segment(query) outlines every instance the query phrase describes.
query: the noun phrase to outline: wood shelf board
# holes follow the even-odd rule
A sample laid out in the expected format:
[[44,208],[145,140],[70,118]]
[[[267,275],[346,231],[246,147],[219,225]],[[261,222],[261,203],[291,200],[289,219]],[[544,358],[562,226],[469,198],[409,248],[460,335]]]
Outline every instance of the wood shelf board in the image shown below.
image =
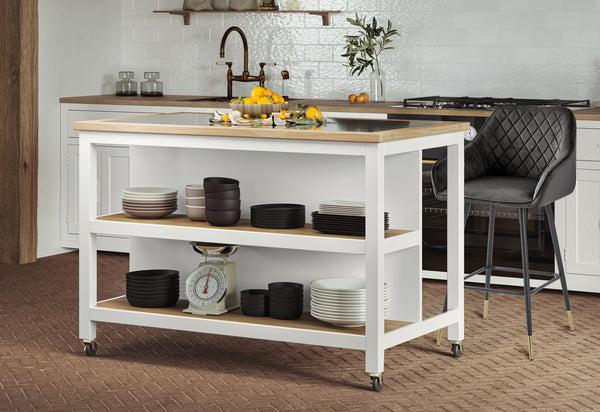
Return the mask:
[[183,17],[184,21],[184,25],[190,25],[190,15],[193,13],[304,13],[321,16],[323,26],[330,26],[330,20],[329,18],[330,14],[337,14],[341,12],[338,10],[155,10],[154,13],[165,13],[173,15],[179,15]]
[[[172,214],[162,218],[154,219],[134,218],[122,212],[117,214],[107,215],[98,217],[97,220],[102,221],[129,223],[138,223],[168,226],[178,226],[220,230],[233,230],[294,235],[324,237],[355,239],[365,239],[365,236],[353,236],[325,234],[312,229],[312,224],[305,224],[304,228],[292,229],[270,229],[258,228],[251,226],[249,219],[241,219],[235,226],[213,226],[206,222],[194,221],[190,220],[186,215],[176,214]],[[389,229],[385,231],[385,238],[389,238],[412,232],[411,230],[393,229]]]
[[[256,317],[246,316],[238,309],[226,313],[218,316],[204,315],[197,315],[181,312],[189,306],[187,300],[179,300],[175,306],[163,308],[145,308],[130,306],[125,296],[121,296],[116,298],[99,302],[96,307],[105,309],[109,309],[148,313],[160,315],[176,316],[192,318],[201,318],[205,320],[224,321],[251,324],[318,331],[341,333],[353,335],[365,335],[365,327],[346,327],[336,326],[319,320],[313,317],[307,312],[303,312],[302,316],[298,319],[288,320],[277,319],[269,317]],[[387,333],[411,324],[408,322],[385,320],[385,332]]]

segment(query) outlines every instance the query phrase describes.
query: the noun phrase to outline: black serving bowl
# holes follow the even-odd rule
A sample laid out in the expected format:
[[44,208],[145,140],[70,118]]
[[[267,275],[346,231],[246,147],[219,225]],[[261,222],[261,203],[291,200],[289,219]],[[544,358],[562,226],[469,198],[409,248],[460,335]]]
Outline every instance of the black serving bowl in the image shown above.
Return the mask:
[[206,210],[211,210],[215,211],[222,210],[235,210],[240,209],[241,203],[241,199],[214,198],[205,198],[205,206]]
[[230,199],[234,199],[239,200],[240,198],[240,193],[241,193],[239,188],[218,192],[206,192],[205,195],[205,203],[210,199],[217,198]]
[[297,307],[280,309],[281,308],[273,307],[270,304],[269,309],[269,313],[271,317],[278,319],[296,319],[302,316],[303,310],[302,306]]
[[268,284],[269,293],[272,295],[274,294],[279,295],[297,295],[303,293],[304,285],[300,283],[292,282],[273,282]]
[[143,287],[160,287],[179,286],[179,278],[174,278],[172,279],[163,279],[141,280],[134,280],[126,279],[126,286]]
[[303,304],[304,300],[304,299],[303,295],[291,297],[282,297],[272,296],[272,294],[269,298],[269,304],[284,305],[290,305]]
[[235,179],[224,177],[205,177],[203,183],[205,193],[229,191],[234,189],[239,188],[239,181]]
[[268,290],[260,289],[249,289],[241,291],[240,296],[240,300],[242,303],[259,304],[263,304],[263,305],[267,304],[269,299]]
[[241,307],[242,313],[246,316],[261,317],[268,316],[269,314],[268,306],[264,305],[260,306],[261,305],[253,305],[241,303]]
[[206,221],[210,224],[216,226],[228,226],[236,224],[239,221],[241,213],[240,209],[234,210],[210,210],[206,209],[205,213],[206,217]]
[[130,285],[126,285],[126,291],[130,292],[128,291],[139,293],[160,293],[179,292],[179,285],[172,285],[156,287],[148,287],[142,286],[144,287]]

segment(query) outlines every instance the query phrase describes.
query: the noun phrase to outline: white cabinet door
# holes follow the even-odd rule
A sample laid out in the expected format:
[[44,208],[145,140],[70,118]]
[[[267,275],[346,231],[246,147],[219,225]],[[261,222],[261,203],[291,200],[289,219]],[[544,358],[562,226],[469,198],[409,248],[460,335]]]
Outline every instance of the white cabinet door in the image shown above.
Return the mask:
[[566,260],[566,272],[587,275],[600,275],[600,170],[594,169],[577,169],[577,182],[575,190],[566,200],[566,218],[565,222],[566,242],[564,255]]
[[102,147],[101,154],[101,177],[100,214],[106,214],[121,212],[121,190],[129,185],[129,149],[126,147],[114,147]]
[[67,144],[67,156],[65,160],[66,168],[66,178],[67,182],[66,187],[66,212],[65,216],[66,230],[68,235],[75,235],[79,233],[78,227],[79,219],[78,207],[79,191],[79,176],[78,172],[79,152],[79,147],[75,139],[70,139],[75,141],[75,143]]

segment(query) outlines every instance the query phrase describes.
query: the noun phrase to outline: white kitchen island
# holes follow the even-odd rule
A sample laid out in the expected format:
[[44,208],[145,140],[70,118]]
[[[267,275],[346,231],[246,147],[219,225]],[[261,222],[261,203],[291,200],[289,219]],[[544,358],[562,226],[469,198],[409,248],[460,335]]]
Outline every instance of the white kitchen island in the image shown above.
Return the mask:
[[[75,122],[80,141],[80,315],[79,333],[89,355],[96,352],[96,322],[107,322],[364,350],[366,369],[375,390],[381,389],[385,349],[445,327],[455,355],[461,356],[464,333],[463,277],[463,137],[468,123],[351,119],[334,119],[330,124],[309,129],[210,125],[207,114],[178,113],[121,119]],[[244,316],[238,309],[219,316],[202,316],[183,313],[184,302],[170,308],[148,309],[130,306],[124,296],[97,302],[97,238],[101,235],[131,236],[130,266],[132,270],[144,268],[177,268],[183,281],[200,259],[191,252],[188,243],[194,241],[240,245],[237,280],[238,291],[247,288],[264,288],[269,281],[297,281],[307,286],[314,279],[347,275],[366,278],[366,327],[345,328],[322,322],[305,313],[299,320],[282,320]],[[132,186],[166,186],[181,189],[188,183],[197,183],[207,176],[225,176],[239,178],[242,198],[242,220],[236,226],[216,227],[203,222],[194,222],[179,213],[160,219],[139,219],[120,214],[97,216],[97,166],[100,148],[105,145],[129,147],[132,152],[130,176]],[[449,154],[448,187],[448,311],[426,319],[422,317],[421,263],[421,150],[447,145]],[[366,204],[366,237],[328,235],[315,231],[309,223],[303,228],[290,230],[256,229],[249,224],[249,205],[260,203],[290,202],[306,204],[307,212],[316,210],[319,202],[332,199],[363,200]],[[390,313],[384,320],[384,281],[390,288]],[[390,229],[384,231],[384,211],[390,215]]]

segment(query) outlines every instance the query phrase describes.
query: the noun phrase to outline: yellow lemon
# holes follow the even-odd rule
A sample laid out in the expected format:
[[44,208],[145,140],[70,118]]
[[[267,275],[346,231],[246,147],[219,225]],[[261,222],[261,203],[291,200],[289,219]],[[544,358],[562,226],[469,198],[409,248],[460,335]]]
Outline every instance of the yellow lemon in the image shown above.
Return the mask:
[[244,116],[243,117],[247,119],[248,118],[251,116],[247,113],[246,113],[242,115]]
[[223,114],[222,119],[225,122],[230,122],[229,114]]
[[271,97],[267,96],[262,96],[255,102],[258,104],[271,104],[273,103],[273,99]]
[[322,118],[322,114],[320,109],[314,106],[311,106],[306,112],[306,117],[311,119],[315,121],[320,121]]
[[284,102],[284,101],[283,97],[276,93],[273,93],[271,97],[273,98],[275,104],[283,104]]
[[267,118],[267,114],[263,114],[265,113],[261,114],[260,116],[262,119],[266,119]]
[[245,97],[243,103],[244,104],[254,104],[255,102],[255,100],[251,97]]
[[258,86],[254,88],[253,88],[251,92],[251,96],[256,98],[260,97],[264,95],[266,89],[264,87]]

